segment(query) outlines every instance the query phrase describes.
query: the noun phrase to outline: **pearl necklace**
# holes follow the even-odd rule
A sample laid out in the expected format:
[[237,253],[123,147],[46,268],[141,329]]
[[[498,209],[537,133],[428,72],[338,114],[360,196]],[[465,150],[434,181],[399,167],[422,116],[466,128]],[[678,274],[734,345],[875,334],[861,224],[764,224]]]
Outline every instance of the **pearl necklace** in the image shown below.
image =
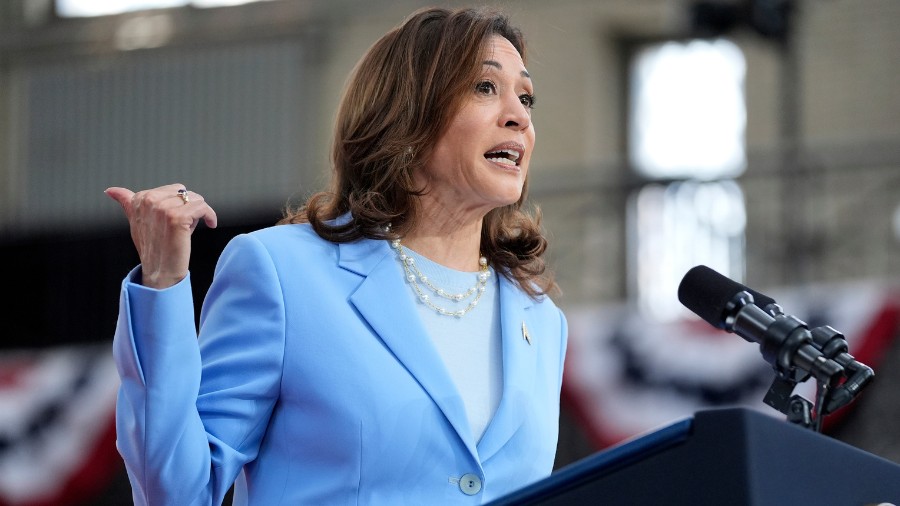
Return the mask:
[[[475,285],[464,292],[454,294],[436,286],[419,270],[413,257],[404,252],[400,239],[394,239],[391,243],[392,248],[396,251],[398,258],[404,269],[407,281],[413,289],[420,301],[440,315],[462,317],[476,306],[486,289],[487,282],[490,276],[490,272],[487,264],[487,260],[483,255],[479,259],[480,270],[477,276],[477,280]],[[423,289],[422,284],[438,297],[459,303],[475,295],[474,299],[463,309],[453,311],[437,305],[432,300],[428,293]]]

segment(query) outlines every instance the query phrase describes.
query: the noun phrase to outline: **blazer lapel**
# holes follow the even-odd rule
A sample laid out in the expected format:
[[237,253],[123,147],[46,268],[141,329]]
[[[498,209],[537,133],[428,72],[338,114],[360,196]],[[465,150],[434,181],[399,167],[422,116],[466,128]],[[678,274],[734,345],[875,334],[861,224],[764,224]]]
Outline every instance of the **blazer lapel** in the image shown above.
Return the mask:
[[[525,420],[526,414],[523,410],[522,398],[531,395],[534,378],[534,370],[537,359],[537,350],[523,335],[525,327],[536,328],[528,321],[529,309],[534,302],[512,282],[500,275],[501,334],[503,369],[503,391],[500,403],[495,414],[478,445],[478,451],[483,463],[504,446]],[[529,335],[529,340],[536,337]]]
[[407,293],[409,288],[406,284],[403,271],[386,241],[363,240],[355,242],[339,244],[339,265],[364,277],[363,281],[350,297],[351,302],[396,357],[428,394],[456,431],[474,458],[478,459],[474,441],[461,398],[444,364],[417,314],[417,310]]

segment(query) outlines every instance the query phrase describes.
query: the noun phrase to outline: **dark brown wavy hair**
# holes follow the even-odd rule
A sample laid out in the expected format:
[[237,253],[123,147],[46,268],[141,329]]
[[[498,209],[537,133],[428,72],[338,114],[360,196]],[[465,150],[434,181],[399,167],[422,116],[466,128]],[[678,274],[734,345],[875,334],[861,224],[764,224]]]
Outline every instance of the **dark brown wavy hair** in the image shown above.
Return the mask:
[[[333,176],[329,189],[312,195],[301,207],[287,207],[280,224],[309,222],[319,236],[333,242],[350,242],[361,238],[390,239],[400,237],[417,225],[418,199],[425,190],[414,185],[413,173],[422,169],[431,155],[432,147],[470,96],[482,69],[484,52],[494,34],[507,38],[525,61],[525,41],[520,31],[511,25],[505,15],[487,8],[450,10],[439,8],[426,8],[417,11],[375,43],[357,64],[348,81],[337,116],[332,151]],[[531,212],[523,209],[528,184],[527,176],[519,202],[492,210],[484,217],[480,249],[499,272],[516,283],[533,298],[555,291],[557,287],[543,259],[548,244],[540,228],[540,210],[536,208]],[[350,212],[350,221],[335,222],[335,218]]]

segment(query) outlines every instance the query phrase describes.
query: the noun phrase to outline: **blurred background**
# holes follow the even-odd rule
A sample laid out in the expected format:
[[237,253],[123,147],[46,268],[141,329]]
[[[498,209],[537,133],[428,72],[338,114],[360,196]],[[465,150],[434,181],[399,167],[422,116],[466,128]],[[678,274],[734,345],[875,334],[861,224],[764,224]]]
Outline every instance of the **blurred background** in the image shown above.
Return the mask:
[[[900,3],[896,0],[521,0],[489,3],[505,10],[529,41],[527,65],[535,83],[537,146],[531,168],[530,200],[542,209],[551,244],[550,260],[564,292],[556,298],[571,323],[557,468],[701,410],[739,404],[784,417],[761,402],[775,374],[755,345],[699,321],[678,303],[675,290],[687,270],[700,263],[773,297],[791,314],[814,326],[829,325],[843,332],[855,357],[876,370],[875,380],[854,403],[826,419],[823,433],[876,455],[900,463],[900,388],[898,328],[900,265]],[[0,268],[5,292],[0,309],[0,505],[128,504],[131,499],[123,464],[115,451],[113,419],[117,378],[110,354],[120,281],[137,261],[120,207],[102,193],[107,186],[146,188],[177,181],[201,193],[219,211],[219,229],[197,231],[191,274],[199,305],[221,248],[233,235],[274,223],[286,202],[304,198],[327,182],[331,126],[345,77],[370,44],[414,10],[425,5],[464,6],[461,2],[314,0],[8,0],[0,3]]]

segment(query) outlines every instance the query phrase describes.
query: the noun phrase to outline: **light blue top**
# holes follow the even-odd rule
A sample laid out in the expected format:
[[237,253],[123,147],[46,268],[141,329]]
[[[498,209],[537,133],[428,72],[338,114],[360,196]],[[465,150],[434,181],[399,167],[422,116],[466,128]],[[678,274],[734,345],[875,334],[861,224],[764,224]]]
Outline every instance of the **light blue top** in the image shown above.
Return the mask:
[[[499,404],[502,392],[502,375],[500,313],[500,305],[497,275],[489,268],[487,282],[477,305],[462,317],[442,315],[416,298],[413,288],[409,289],[410,296],[414,298],[422,320],[461,395],[473,435],[477,441],[481,438]],[[432,284],[448,293],[460,294],[477,285],[478,273],[458,271],[436,263],[410,249],[404,247],[404,252],[413,257],[420,272],[429,278]],[[452,311],[464,309],[475,296],[474,292],[471,297],[458,302],[431,295],[432,301],[439,307]]]

